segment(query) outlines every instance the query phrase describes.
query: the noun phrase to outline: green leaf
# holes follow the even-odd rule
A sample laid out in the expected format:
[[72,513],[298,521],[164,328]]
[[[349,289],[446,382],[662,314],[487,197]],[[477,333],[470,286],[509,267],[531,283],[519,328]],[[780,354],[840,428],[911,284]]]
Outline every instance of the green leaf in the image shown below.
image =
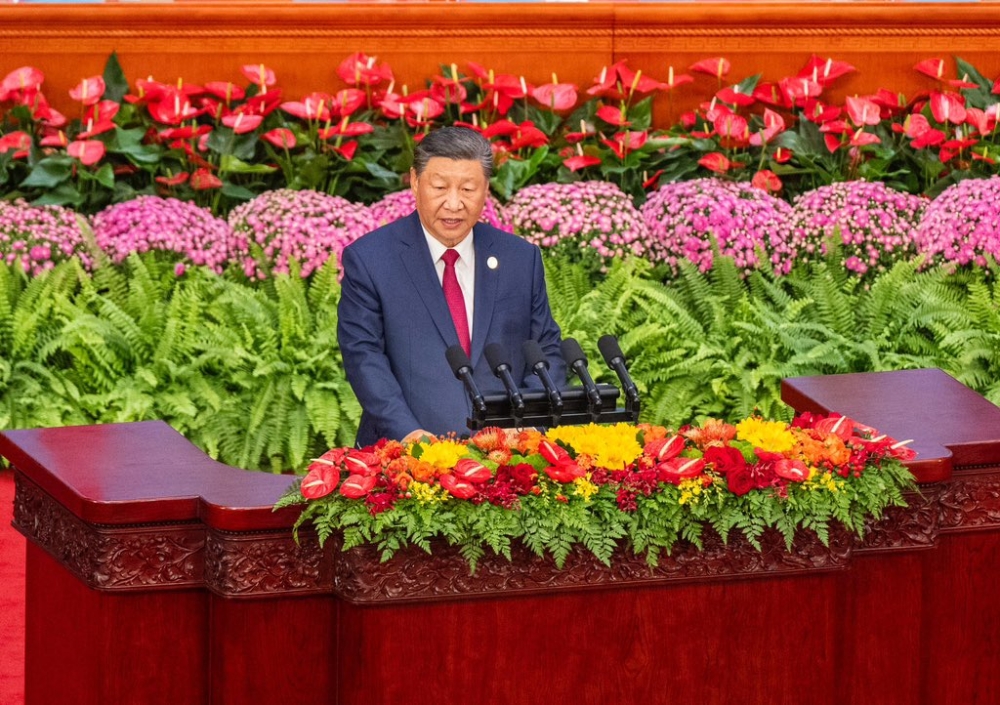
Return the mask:
[[35,187],[47,189],[54,189],[65,181],[71,176],[75,160],[65,155],[56,155],[40,160],[20,185],[24,187]]
[[120,64],[116,52],[112,51],[106,62],[103,73],[103,77],[106,88],[103,98],[109,100],[120,103],[125,95],[129,92],[129,86],[128,81]]

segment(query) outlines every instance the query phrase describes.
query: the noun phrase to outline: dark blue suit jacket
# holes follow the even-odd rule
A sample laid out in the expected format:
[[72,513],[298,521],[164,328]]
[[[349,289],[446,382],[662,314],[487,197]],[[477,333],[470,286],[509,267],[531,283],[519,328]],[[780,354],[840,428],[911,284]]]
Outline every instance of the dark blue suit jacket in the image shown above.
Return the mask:
[[[344,250],[342,292],[338,312],[338,338],[348,379],[363,408],[357,441],[362,447],[382,438],[399,439],[419,427],[432,433],[467,432],[466,418],[471,415],[471,405],[463,383],[454,377],[445,355],[447,348],[459,342],[416,211],[357,240]],[[565,383],[566,369],[560,353],[560,331],[550,312],[539,248],[516,236],[481,223],[473,229],[476,269],[471,356],[475,380],[482,394],[504,393],[503,385],[490,370],[483,352],[488,344],[496,342],[504,347],[516,381],[523,387],[537,389],[541,385],[525,364],[521,346],[526,339],[537,339],[549,360],[551,376],[559,386]],[[489,269],[488,260],[495,257],[498,267]]]

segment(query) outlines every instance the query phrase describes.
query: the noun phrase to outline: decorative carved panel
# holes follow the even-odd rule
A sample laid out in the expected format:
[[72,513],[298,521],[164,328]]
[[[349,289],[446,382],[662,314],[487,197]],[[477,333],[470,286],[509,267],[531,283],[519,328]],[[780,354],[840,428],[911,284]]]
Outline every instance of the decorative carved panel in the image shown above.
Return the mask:
[[229,597],[258,597],[281,593],[313,594],[331,591],[333,585],[331,552],[334,540],[321,550],[316,536],[303,534],[298,545],[288,532],[261,534],[233,534],[209,529],[207,536],[205,582],[208,588],[217,594]]

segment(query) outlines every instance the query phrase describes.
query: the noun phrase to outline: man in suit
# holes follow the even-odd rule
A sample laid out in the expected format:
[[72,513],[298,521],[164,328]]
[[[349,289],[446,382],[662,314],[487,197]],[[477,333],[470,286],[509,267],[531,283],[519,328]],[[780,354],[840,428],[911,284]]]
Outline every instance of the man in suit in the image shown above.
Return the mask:
[[521,347],[525,340],[536,339],[545,353],[555,384],[563,385],[567,372],[560,354],[560,331],[550,312],[539,249],[521,238],[479,222],[488,192],[493,153],[488,141],[470,128],[448,127],[431,132],[418,144],[410,177],[417,211],[364,236],[344,250],[342,292],[338,312],[338,337],[347,377],[363,409],[356,443],[365,447],[383,437],[411,441],[425,434],[463,433],[472,408],[463,383],[455,377],[446,358],[446,349],[460,343],[468,352],[476,384],[484,395],[506,391],[485,360],[484,348],[493,342],[503,346],[519,387],[541,388],[525,361]]

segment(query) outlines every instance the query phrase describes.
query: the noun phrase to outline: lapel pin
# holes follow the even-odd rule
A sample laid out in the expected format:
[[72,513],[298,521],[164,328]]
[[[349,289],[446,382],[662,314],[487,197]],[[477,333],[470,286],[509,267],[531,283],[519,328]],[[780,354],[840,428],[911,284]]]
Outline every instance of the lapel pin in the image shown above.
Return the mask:
[[493,270],[497,269],[498,265],[498,261],[496,257],[490,256],[487,260],[487,265],[489,269]]

